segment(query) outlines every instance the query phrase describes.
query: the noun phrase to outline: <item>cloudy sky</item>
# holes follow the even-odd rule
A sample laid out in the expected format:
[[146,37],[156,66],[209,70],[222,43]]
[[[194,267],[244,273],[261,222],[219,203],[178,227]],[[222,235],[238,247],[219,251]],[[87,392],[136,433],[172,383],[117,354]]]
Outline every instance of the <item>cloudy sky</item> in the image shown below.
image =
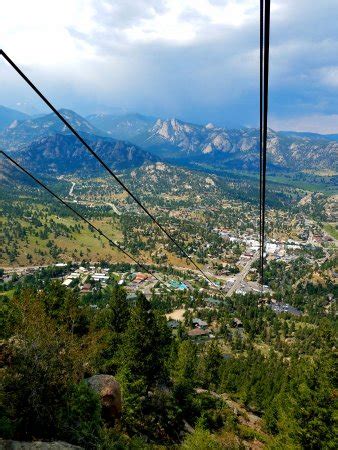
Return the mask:
[[[259,0],[4,0],[1,7],[0,22],[0,45],[56,105],[72,108],[83,114],[104,111],[136,111],[154,116],[175,117],[198,123],[213,122],[220,125],[231,126],[239,125],[254,126],[258,124],[258,62]],[[338,133],[338,0],[272,0],[270,102],[269,124],[272,128]],[[14,107],[18,103],[40,110],[42,106],[4,62],[0,62],[0,104]]]

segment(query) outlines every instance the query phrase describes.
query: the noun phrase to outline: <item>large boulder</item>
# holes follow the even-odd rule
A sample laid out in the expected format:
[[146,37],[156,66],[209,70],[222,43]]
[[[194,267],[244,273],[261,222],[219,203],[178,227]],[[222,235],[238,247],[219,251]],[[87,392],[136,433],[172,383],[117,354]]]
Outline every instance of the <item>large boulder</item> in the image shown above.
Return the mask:
[[110,421],[119,420],[121,416],[122,408],[122,404],[121,389],[119,384],[116,380],[112,375],[99,374],[91,377],[86,380],[92,389],[100,395],[103,416],[105,420]]
[[20,441],[6,440],[0,439],[0,449],[5,450],[81,450],[83,447],[76,446],[65,442],[59,441],[46,442],[42,441],[38,441],[30,442]]

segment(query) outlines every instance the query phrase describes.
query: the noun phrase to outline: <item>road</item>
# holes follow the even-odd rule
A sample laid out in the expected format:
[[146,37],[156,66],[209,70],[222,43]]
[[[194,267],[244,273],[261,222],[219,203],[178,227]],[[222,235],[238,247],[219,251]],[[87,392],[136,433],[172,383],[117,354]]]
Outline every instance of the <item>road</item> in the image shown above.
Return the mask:
[[71,189],[70,187],[69,194],[67,195],[71,196],[75,195],[73,193],[74,188],[76,184],[75,182],[71,182],[72,184]]
[[18,275],[22,275],[21,274],[31,270],[33,271],[37,270],[41,268],[44,268],[52,266],[54,264],[44,264],[46,265],[26,266],[19,266],[15,267],[15,266],[2,267],[7,274],[12,273],[17,273]]
[[111,207],[115,213],[119,216],[123,215],[122,214],[113,203],[107,203],[109,202],[105,203],[107,205]]
[[[214,279],[220,281],[227,282],[228,280],[228,276],[218,275],[215,274],[207,270],[203,270],[204,272],[209,278]],[[200,277],[202,278],[200,273],[199,270],[190,267],[186,267],[175,265],[174,264],[173,268],[178,270],[181,271],[189,271],[194,273]]]
[[[253,256],[246,264],[242,270],[242,271],[237,274],[235,278],[235,281],[233,285],[226,294],[226,297],[230,297],[240,286],[240,285],[245,278],[249,272],[254,262],[258,259],[259,255],[259,251],[257,251]],[[210,276],[211,278],[215,278],[221,281],[226,282],[228,281],[228,277],[224,276],[216,275],[208,271],[205,271],[206,275]],[[197,270],[195,269],[184,268],[179,266],[174,266],[174,268],[184,271],[185,269],[185,271],[189,270],[196,273],[197,274],[199,274]]]
[[240,286],[249,272],[252,265],[258,258],[259,256],[259,251],[257,251],[254,255],[246,264],[240,273],[237,274],[235,281],[233,285],[226,294],[226,297],[229,297],[233,295]]
[[[115,205],[109,202],[101,202],[103,203],[98,202],[97,205],[98,206],[103,205],[107,205],[111,207],[117,215],[121,216],[121,212],[117,209]],[[72,184],[69,191],[68,196],[74,196],[74,188],[76,185],[76,183],[72,181],[71,180],[71,184]],[[73,201],[79,204],[83,204],[86,205],[93,206],[93,202],[83,201],[79,200],[75,200]]]

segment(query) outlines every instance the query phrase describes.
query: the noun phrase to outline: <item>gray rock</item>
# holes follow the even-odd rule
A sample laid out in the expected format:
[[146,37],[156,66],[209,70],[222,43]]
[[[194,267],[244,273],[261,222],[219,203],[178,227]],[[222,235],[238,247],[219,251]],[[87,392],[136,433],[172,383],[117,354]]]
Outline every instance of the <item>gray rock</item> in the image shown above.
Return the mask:
[[93,390],[99,394],[101,400],[103,415],[106,420],[110,421],[115,419],[119,420],[121,416],[122,408],[122,401],[120,385],[112,375],[99,374],[91,377],[86,380]]
[[0,439],[0,450],[73,450],[81,450],[83,447],[76,446],[65,442],[59,441],[46,442],[42,441],[38,441],[28,442],[22,441],[4,440]]

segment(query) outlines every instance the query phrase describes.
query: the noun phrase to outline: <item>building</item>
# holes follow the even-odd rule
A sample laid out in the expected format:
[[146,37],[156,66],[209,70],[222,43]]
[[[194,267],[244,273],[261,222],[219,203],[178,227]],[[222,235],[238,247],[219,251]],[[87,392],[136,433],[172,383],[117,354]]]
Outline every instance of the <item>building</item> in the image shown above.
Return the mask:
[[209,337],[210,333],[210,330],[208,329],[194,328],[196,329],[193,329],[188,332],[188,336],[192,338],[202,338]]
[[89,283],[85,283],[82,287],[80,292],[83,293],[87,293],[91,292],[92,287],[91,286]]
[[301,316],[303,312],[294,307],[286,303],[276,302],[276,301],[270,304],[269,303],[270,308],[277,314],[286,313],[297,316]]
[[222,301],[217,299],[215,299],[211,297],[207,298],[206,297],[205,301],[207,305],[207,306],[212,307],[216,307],[221,305],[222,303]]
[[145,281],[149,278],[149,275],[147,274],[139,273],[138,272],[133,280],[134,283],[139,284]]
[[192,321],[193,325],[197,328],[204,329],[206,329],[208,325],[208,323],[198,318],[194,318]]
[[98,281],[105,282],[108,280],[109,280],[109,276],[101,273],[93,273],[91,277],[94,281]]
[[172,329],[177,329],[179,327],[180,323],[178,320],[170,320],[167,322],[167,326]]
[[185,283],[174,280],[171,280],[169,283],[170,286],[175,289],[180,290],[187,290],[188,288]]

